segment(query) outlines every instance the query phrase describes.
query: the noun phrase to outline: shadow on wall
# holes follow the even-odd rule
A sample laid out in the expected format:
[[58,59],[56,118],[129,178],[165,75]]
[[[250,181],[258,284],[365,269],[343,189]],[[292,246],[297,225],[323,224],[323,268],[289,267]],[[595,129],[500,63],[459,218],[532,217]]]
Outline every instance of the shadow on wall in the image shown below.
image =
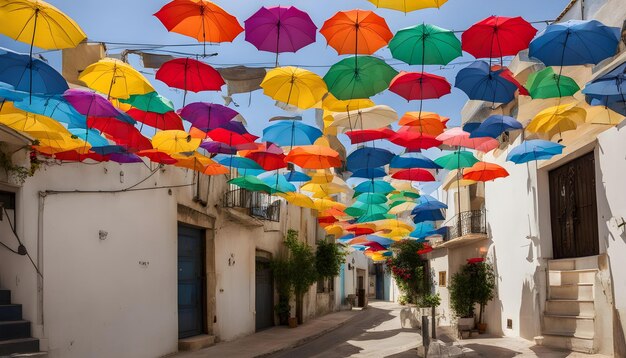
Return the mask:
[[539,300],[540,295],[537,291],[538,283],[540,280],[538,268],[536,270],[531,281],[525,280],[522,287],[522,294],[520,307],[519,320],[518,320],[520,336],[525,339],[530,340],[541,333],[540,318],[536,316],[541,313],[541,308]]
[[[496,252],[496,248],[491,241],[489,246],[493,247],[491,256],[492,255],[491,259],[496,277],[496,293],[493,300],[488,305],[486,308],[487,314],[488,331],[492,334],[500,336],[504,335],[502,324],[502,317],[503,305],[500,299],[500,293],[499,293],[501,278],[499,274],[499,270]],[[491,228],[488,224],[488,233],[491,233]]]

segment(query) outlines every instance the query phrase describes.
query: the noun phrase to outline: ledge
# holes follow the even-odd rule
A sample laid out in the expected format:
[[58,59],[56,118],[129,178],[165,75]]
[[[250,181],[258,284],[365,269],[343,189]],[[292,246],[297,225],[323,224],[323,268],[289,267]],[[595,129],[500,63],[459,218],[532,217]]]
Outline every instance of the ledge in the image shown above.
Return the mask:
[[432,246],[434,250],[442,248],[446,248],[450,249],[452,248],[464,246],[485,240],[489,239],[488,238],[487,234],[483,233],[476,234],[470,234],[464,235],[448,241],[441,241],[433,244]]
[[[247,227],[263,227],[264,225],[263,221],[253,217],[242,211],[235,208],[222,208],[232,221],[238,222]],[[246,208],[242,210],[247,210]]]

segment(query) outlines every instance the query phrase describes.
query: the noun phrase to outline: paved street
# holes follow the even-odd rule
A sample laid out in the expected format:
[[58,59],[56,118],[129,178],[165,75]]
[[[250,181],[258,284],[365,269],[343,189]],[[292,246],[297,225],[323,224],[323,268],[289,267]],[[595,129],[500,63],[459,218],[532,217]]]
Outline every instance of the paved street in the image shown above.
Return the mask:
[[301,346],[280,352],[270,356],[276,358],[296,357],[300,358],[311,357],[322,357],[326,358],[339,357],[392,357],[396,358],[417,356],[416,349],[418,342],[421,342],[421,337],[416,329],[402,328],[399,317],[401,306],[395,303],[375,301],[370,303],[368,308],[339,328]]

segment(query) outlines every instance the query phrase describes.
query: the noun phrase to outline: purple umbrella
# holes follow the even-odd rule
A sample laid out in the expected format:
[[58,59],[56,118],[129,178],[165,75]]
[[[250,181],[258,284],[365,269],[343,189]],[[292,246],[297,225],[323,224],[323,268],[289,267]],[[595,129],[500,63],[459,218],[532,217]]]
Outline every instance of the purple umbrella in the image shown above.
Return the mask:
[[123,164],[130,163],[140,163],[144,161],[140,158],[140,157],[135,154],[131,153],[113,153],[108,156],[108,160]]
[[200,147],[206,150],[207,152],[212,153],[235,154],[237,153],[237,149],[235,147],[219,142],[207,140],[206,140],[201,143]]
[[184,119],[189,122],[195,127],[205,132],[220,127],[233,119],[239,115],[238,112],[230,108],[217,104],[202,102],[196,102],[187,105],[180,110],[180,116]]
[[219,126],[219,128],[222,128],[227,130],[233,132],[240,134],[244,134],[249,133],[245,127],[242,122],[236,121],[229,121]]
[[78,89],[69,89],[63,93],[63,97],[81,114],[90,117],[96,117],[109,118],[113,117],[130,124],[135,124],[136,121],[116,108],[104,97],[96,93]]
[[308,14],[292,6],[288,7],[277,6],[268,8],[262,7],[254,14],[245,21],[245,40],[251,43],[259,50],[276,53],[276,66],[278,66],[278,54],[285,52],[295,52],[311,43],[315,42],[317,28],[310,18]]

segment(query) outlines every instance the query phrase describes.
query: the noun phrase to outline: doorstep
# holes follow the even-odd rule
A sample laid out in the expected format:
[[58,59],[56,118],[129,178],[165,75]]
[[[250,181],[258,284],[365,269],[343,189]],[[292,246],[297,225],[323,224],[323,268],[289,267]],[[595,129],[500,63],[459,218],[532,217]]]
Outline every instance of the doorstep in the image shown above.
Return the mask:
[[209,335],[200,335],[181,339],[178,340],[178,351],[194,351],[198,350],[212,346],[215,342],[215,336]]

